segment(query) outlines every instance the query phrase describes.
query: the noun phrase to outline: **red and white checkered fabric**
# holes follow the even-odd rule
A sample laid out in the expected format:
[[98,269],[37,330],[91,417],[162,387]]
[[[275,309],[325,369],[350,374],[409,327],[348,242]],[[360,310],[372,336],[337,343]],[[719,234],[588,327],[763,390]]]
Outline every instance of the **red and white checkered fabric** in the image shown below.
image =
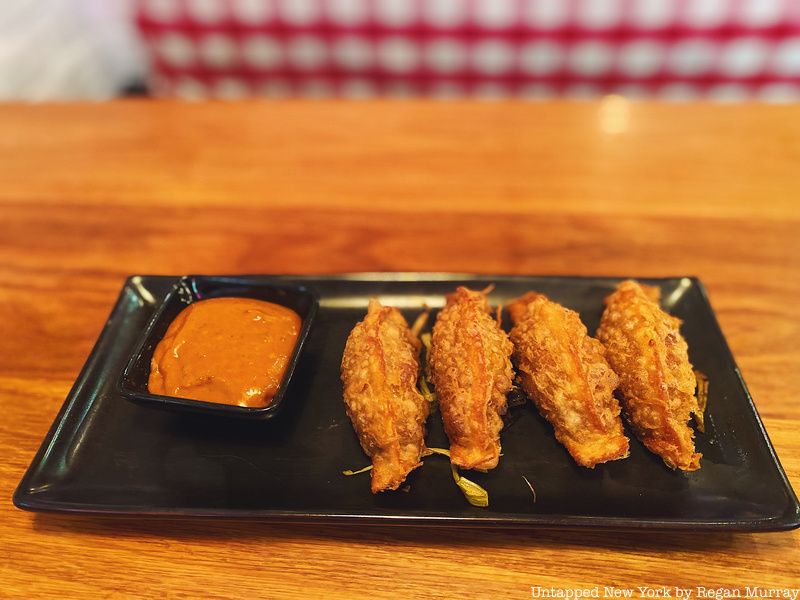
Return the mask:
[[137,0],[137,22],[151,57],[153,90],[160,95],[233,98],[251,95],[284,96],[289,95],[358,97],[408,95],[550,98],[554,96],[589,97],[612,92],[632,97],[654,96],[675,99],[706,97],[722,100],[761,99],[776,101],[800,101],[800,0]]

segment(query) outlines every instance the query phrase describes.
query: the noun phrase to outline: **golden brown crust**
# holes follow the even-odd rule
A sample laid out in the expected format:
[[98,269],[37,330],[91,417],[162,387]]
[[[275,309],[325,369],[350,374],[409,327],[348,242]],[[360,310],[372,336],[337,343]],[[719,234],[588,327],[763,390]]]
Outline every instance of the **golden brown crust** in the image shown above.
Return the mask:
[[661,310],[653,293],[633,280],[627,280],[619,284],[616,291],[606,298],[606,306],[597,335],[607,350],[606,355],[614,371],[619,375],[624,414],[637,436],[649,450],[660,456],[669,467],[689,471],[699,469],[701,454],[695,452],[692,429],[688,425],[690,414],[699,410],[694,392],[696,384],[694,373],[688,358],[688,347],[679,330],[681,321]]
[[510,360],[513,345],[492,316],[485,292],[478,292],[459,287],[454,293],[448,296],[446,306],[440,311],[433,329],[429,365],[431,378],[435,387],[446,432],[450,441],[451,463],[462,468],[490,469],[497,466],[500,453],[499,433],[503,426],[501,416],[507,411],[506,396],[512,386],[513,372]]
[[398,488],[412,470],[420,465],[424,450],[425,423],[430,407],[416,387],[419,370],[420,341],[411,332],[405,319],[395,307],[383,307],[377,300],[371,299],[366,317],[354,327],[347,340],[341,366],[341,375],[347,412],[358,435],[362,448],[372,461],[371,488],[373,493]]
[[578,464],[590,468],[600,463],[628,456],[629,441],[623,432],[619,402],[612,396],[619,380],[606,361],[602,345],[595,339],[590,337],[578,314],[536,293],[530,292],[507,305],[515,325],[510,334],[521,385],[543,416],[553,425],[556,438],[563,444]]

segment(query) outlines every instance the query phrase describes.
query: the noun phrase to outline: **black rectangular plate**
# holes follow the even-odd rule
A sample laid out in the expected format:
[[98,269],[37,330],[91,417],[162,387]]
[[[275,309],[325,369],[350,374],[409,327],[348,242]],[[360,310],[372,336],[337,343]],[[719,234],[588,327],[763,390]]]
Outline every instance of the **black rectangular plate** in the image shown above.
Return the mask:
[[[444,294],[463,284],[477,289],[495,283],[490,299],[495,305],[534,288],[580,313],[590,332],[596,330],[605,297],[620,278],[474,276],[449,274],[396,273],[331,276],[252,276],[255,280],[312,286],[320,294],[320,309],[289,390],[290,400],[281,416],[266,422],[245,422],[206,415],[176,414],[130,403],[119,396],[115,385],[148,320],[178,277],[138,276],[129,278],[102,334],[13,498],[18,508],[53,512],[274,519],[285,521],[347,521],[439,525],[692,529],[721,529],[747,531],[787,530],[800,526],[800,509],[717,323],[701,283],[692,277],[641,280],[661,287],[665,309],[681,318],[693,365],[709,377],[710,391],[705,434],[697,434],[697,448],[703,455],[701,470],[691,473],[673,472],[632,437],[630,458],[587,469],[576,466],[530,403],[510,409],[502,435],[503,455],[498,468],[486,474],[470,472],[468,476],[489,490],[490,506],[483,509],[469,506],[453,483],[446,458],[432,455],[409,478],[410,490],[371,495],[368,474],[346,478],[340,471],[368,464],[345,413],[338,371],[344,342],[353,325],[363,317],[370,296],[399,307],[412,320],[424,304],[440,308]],[[429,418],[428,446],[447,447],[439,413]],[[535,501],[523,475],[535,486]]]

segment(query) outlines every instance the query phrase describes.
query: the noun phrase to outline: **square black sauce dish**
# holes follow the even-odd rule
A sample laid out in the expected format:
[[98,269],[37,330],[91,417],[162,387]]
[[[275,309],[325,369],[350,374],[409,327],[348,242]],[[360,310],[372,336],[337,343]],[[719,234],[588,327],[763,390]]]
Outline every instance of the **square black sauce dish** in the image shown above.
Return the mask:
[[[174,410],[259,420],[270,419],[279,413],[286,398],[286,393],[318,309],[319,302],[317,293],[311,288],[300,285],[285,285],[257,277],[233,277],[188,275],[180,278],[155,312],[118,382],[118,390],[123,397],[140,404]],[[184,308],[195,302],[219,297],[239,297],[267,301],[292,309],[301,317],[302,322],[297,341],[290,357],[281,384],[267,407],[247,407],[149,393],[148,384],[153,352],[172,322]]]

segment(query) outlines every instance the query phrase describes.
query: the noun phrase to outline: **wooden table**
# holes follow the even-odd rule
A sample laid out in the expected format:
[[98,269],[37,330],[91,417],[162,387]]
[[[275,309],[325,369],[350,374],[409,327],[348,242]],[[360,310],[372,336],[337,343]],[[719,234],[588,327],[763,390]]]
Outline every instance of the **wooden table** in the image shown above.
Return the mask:
[[0,596],[256,597],[528,598],[533,586],[797,586],[800,581],[800,533],[744,534],[688,534],[448,530],[346,526],[297,526],[226,522],[71,518],[29,514],[11,507],[11,493],[33,456],[97,336],[127,273],[318,273],[397,270],[538,274],[699,275],[704,283],[790,480],[800,490],[800,371],[800,107],[630,104],[613,98],[602,103],[546,104],[498,103],[286,103],[188,104],[151,102],[0,107],[0,454],[0,558]]

